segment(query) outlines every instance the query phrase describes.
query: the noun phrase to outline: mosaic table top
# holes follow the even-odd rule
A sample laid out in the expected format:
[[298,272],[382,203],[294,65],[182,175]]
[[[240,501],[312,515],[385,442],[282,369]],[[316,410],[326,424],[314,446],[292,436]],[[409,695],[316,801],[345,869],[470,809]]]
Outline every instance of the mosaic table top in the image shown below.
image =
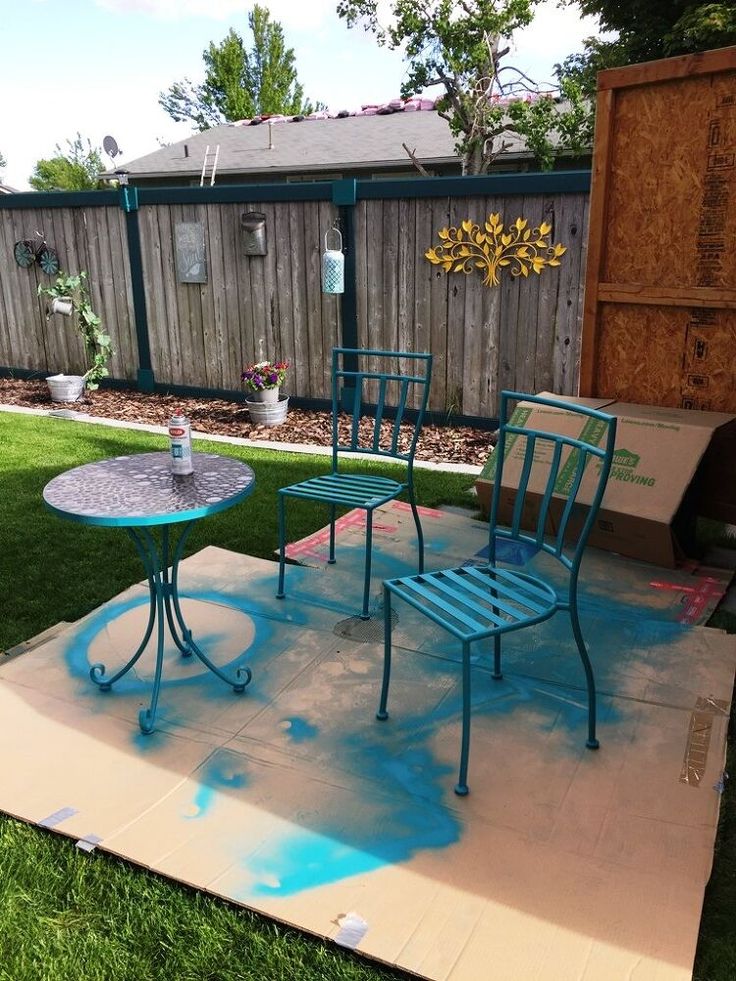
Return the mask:
[[194,472],[186,476],[172,475],[169,452],[155,452],[111,458],[80,466],[54,477],[44,488],[43,495],[46,506],[60,515],[82,523],[109,526],[136,526],[166,524],[200,518],[232,506],[249,495],[255,487],[255,475],[249,466],[232,458],[209,453],[192,453]]

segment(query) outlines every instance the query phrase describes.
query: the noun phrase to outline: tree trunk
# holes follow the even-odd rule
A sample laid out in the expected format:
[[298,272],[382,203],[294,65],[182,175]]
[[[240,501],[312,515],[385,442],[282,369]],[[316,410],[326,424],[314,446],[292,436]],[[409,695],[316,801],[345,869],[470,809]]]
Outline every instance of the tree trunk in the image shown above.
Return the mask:
[[476,145],[466,151],[462,159],[462,172],[463,176],[484,174],[488,173],[490,161],[483,152],[483,145]]

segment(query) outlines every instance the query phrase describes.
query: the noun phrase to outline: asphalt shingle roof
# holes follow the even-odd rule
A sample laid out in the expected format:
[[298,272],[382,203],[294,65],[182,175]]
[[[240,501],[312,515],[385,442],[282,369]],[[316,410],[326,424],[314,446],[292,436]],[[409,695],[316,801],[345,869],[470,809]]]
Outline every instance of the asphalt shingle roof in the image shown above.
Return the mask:
[[[408,157],[401,143],[416,151],[417,158],[425,165],[457,163],[453,138],[446,121],[435,111],[396,112],[389,115],[362,115],[322,120],[309,119],[256,125],[225,124],[190,136],[181,141],[123,164],[132,176],[200,176],[207,145],[212,151],[220,144],[217,175],[238,174],[295,174],[306,171],[329,171],[383,167],[407,168]],[[269,131],[272,135],[273,148],[269,150]]]

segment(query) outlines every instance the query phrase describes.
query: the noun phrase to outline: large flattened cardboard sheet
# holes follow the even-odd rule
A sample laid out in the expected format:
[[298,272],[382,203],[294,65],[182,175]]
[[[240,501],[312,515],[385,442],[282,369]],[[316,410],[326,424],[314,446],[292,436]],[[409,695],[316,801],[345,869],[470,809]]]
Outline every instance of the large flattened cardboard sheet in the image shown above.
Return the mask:
[[[289,568],[286,601],[274,599],[275,564],[208,547],[180,567],[185,614],[217,664],[235,666],[244,648],[255,679],[241,697],[172,650],[167,653],[156,733],[144,738],[137,727],[137,708],[146,701],[151,664],[143,655],[137,675],[108,694],[93,690],[85,675],[92,660],[117,664],[146,620],[146,591],[136,586],[45,644],[0,666],[0,737],[18,749],[0,756],[0,808],[34,824],[56,814],[56,830],[78,838],[99,836],[100,848],[428,978],[476,981],[493,969],[494,978],[689,978],[703,894],[711,863],[735,656],[733,637],[676,622],[667,593],[616,588],[602,561],[583,589],[582,614],[600,690],[600,752],[585,750],[585,706],[580,668],[561,617],[513,639],[505,646],[503,682],[491,681],[487,651],[477,650],[473,665],[474,715],[469,798],[454,797],[460,714],[459,649],[433,625],[404,607],[399,609],[389,721],[375,721],[382,653],[378,644],[356,642],[334,632],[360,595],[362,551],[357,545],[338,552],[338,565],[323,569]],[[474,546],[477,527],[449,516],[441,535]],[[350,578],[358,580],[354,596],[340,587]]]

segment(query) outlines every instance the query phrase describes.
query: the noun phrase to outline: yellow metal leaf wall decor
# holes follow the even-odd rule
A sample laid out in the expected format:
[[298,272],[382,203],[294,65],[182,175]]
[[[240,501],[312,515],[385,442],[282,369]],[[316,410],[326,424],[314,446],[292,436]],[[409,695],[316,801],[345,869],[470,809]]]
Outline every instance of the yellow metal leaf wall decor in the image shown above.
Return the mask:
[[483,228],[467,219],[462,222],[460,228],[452,227],[441,229],[438,234],[442,244],[427,250],[424,257],[433,264],[442,265],[446,272],[462,272],[469,275],[475,268],[484,270],[484,285],[494,286],[499,284],[499,269],[510,267],[511,275],[528,277],[530,270],[541,275],[542,268],[560,266],[560,258],[566,251],[566,247],[559,243],[551,245],[548,239],[552,226],[544,222],[532,229],[526,219],[518,218],[506,231],[498,213],[490,214]]

